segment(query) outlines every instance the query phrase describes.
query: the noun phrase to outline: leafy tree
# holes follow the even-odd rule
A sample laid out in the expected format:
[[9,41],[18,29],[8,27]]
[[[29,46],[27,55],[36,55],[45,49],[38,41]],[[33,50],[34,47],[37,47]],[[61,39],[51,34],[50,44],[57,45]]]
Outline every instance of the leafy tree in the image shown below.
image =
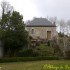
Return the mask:
[[0,37],[1,38],[4,45],[4,50],[5,54],[3,55],[10,56],[15,56],[19,51],[21,49],[26,46],[27,46],[28,40],[28,34],[26,30],[25,32],[25,26],[23,21],[23,17],[18,13],[20,12],[13,11],[13,13],[8,12],[7,14],[4,14],[2,19],[0,23],[1,27],[0,30],[1,28],[2,32],[1,30],[2,34]]

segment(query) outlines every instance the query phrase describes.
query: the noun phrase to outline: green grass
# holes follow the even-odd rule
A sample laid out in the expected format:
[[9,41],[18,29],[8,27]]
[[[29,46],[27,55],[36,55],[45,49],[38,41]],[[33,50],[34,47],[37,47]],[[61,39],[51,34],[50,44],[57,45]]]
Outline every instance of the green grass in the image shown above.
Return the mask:
[[[70,60],[48,60],[44,61],[38,61],[24,62],[20,62],[6,63],[0,63],[0,67],[2,67],[0,70],[66,70],[70,70]],[[49,68],[48,69],[46,65],[50,65],[49,64],[54,66],[61,67],[62,65],[63,69]],[[67,65],[69,66],[65,69],[65,65]],[[45,66],[45,67],[44,68],[44,66]]]

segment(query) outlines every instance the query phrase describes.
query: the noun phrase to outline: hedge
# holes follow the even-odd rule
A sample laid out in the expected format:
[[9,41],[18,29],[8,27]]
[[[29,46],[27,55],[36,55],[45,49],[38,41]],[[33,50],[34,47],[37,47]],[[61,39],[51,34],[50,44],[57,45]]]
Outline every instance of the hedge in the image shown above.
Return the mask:
[[13,57],[11,58],[0,58],[0,63],[9,62],[22,62],[29,61],[33,61],[46,60],[59,60],[59,58],[57,57]]

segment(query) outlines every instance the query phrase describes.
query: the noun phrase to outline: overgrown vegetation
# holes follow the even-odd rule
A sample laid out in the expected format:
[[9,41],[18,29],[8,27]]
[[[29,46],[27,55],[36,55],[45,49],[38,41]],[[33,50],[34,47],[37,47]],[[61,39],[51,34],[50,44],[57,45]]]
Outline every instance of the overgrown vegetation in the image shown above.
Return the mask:
[[22,61],[26,60],[24,61],[28,60],[26,61],[30,60],[28,61],[32,60],[36,60],[49,59],[57,59],[57,57],[62,58],[70,59],[70,38],[67,34],[66,36],[65,34],[60,32],[59,34],[58,32],[58,40],[57,38],[53,38],[52,40],[43,41],[45,40],[39,41],[33,41],[32,43],[31,39],[32,41],[32,37],[28,35],[28,33],[25,29],[25,25],[23,20],[23,16],[19,14],[21,13],[18,12],[13,10],[13,11],[9,9],[10,10],[5,11],[6,7],[6,5],[8,6],[6,2],[2,2],[2,18],[0,20],[0,40],[2,45],[1,45],[3,49],[4,55],[4,57],[27,57],[25,58],[12,58],[8,60],[6,59],[0,59],[2,61],[10,61],[8,62],[13,61]]

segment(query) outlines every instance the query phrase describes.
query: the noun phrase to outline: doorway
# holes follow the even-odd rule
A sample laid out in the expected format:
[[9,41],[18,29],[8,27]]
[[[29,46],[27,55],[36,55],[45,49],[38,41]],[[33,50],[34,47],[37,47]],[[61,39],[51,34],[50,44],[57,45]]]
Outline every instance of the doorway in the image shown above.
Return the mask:
[[47,38],[48,40],[51,39],[51,31],[47,31]]

